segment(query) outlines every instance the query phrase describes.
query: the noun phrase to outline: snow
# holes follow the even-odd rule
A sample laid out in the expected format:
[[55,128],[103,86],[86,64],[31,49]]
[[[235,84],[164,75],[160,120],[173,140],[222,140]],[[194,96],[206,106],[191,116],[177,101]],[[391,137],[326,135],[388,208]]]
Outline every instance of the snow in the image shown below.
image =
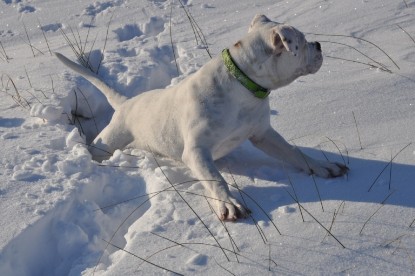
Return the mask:
[[[231,189],[252,210],[252,218],[222,224],[211,210],[201,185],[183,164],[137,149],[117,150],[110,159],[100,164],[92,161],[86,146],[111,118],[112,110],[100,92],[83,79],[66,69],[48,50],[62,53],[74,60],[75,56],[62,35],[60,28],[72,38],[83,40],[96,69],[100,56],[104,57],[98,73],[106,82],[122,94],[131,97],[148,90],[174,85],[210,60],[203,44],[197,43],[187,16],[178,1],[112,0],[101,1],[27,0],[2,0],[0,4],[0,62],[1,79],[0,126],[0,275],[144,275],[173,274],[162,268],[182,274],[234,275],[326,275],[341,274],[364,275],[413,275],[415,271],[415,144],[415,96],[415,45],[410,36],[415,37],[415,1],[323,1],[317,0],[261,1],[182,1],[205,34],[211,54],[216,55],[245,34],[254,15],[261,12],[274,20],[292,25],[306,33],[307,39],[321,41],[325,62],[317,74],[304,77],[270,95],[272,125],[288,140],[314,157],[347,163],[351,170],[347,177],[334,179],[314,178],[287,167],[257,151],[247,142],[217,163],[228,183],[239,186],[244,193]],[[391,58],[368,42],[348,37],[317,35],[319,34],[349,35],[370,41],[382,48]],[[336,57],[377,65],[374,67],[329,57]],[[381,64],[377,64],[350,47],[331,42],[348,44]],[[293,186],[299,202],[307,211],[301,210],[290,194],[294,196]],[[170,12],[175,53],[170,42]],[[170,183],[177,184],[177,192],[173,191]],[[379,69],[384,66],[393,73]],[[19,91],[17,95],[10,78]],[[324,230],[329,228],[334,238]]]

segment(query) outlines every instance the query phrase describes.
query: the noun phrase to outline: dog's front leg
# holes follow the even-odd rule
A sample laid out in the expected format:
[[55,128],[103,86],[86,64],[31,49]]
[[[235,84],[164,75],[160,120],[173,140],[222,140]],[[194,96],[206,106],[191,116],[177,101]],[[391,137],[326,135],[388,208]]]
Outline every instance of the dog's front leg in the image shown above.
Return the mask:
[[343,176],[348,170],[347,166],[337,163],[332,163],[324,161],[316,160],[301,152],[298,148],[291,145],[280,135],[273,129],[270,126],[267,131],[262,135],[252,137],[250,140],[255,146],[267,154],[273,157],[283,161],[310,174],[315,174],[321,177],[326,177],[324,178]]
[[191,170],[195,177],[200,180],[204,187],[210,194],[211,197],[215,199],[218,213],[221,220],[230,220],[234,221],[238,218],[243,218],[247,217],[248,213],[247,209],[242,206],[231,194],[227,184],[216,167],[213,160],[210,150],[202,147],[192,147],[190,148],[186,148],[183,154],[183,161]]

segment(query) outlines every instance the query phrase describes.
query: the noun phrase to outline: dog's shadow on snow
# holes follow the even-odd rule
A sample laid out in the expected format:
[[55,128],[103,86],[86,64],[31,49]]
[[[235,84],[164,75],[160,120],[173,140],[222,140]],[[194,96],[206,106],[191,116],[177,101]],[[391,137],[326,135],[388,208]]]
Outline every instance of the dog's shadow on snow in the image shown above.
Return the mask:
[[[317,159],[325,159],[325,154],[331,162],[346,163],[350,170],[347,176],[328,179],[310,176],[291,167],[285,166],[280,162],[270,158],[257,150],[247,142],[226,157],[217,161],[217,165],[231,184],[234,178],[242,190],[258,202],[268,214],[279,207],[296,203],[288,193],[293,194],[293,185],[298,197],[299,203],[320,202],[315,186],[316,182],[322,201],[336,200],[350,202],[381,203],[392,191],[393,193],[384,204],[415,208],[415,165],[403,164],[392,162],[392,170],[390,159],[383,161],[373,160],[337,154],[332,152],[323,152],[318,149],[302,148],[302,151]],[[380,149],[363,149],[365,156],[375,154]],[[257,205],[246,196],[245,201],[249,207]],[[401,155],[413,153],[411,148],[407,148]],[[234,189],[233,194],[239,194]]]

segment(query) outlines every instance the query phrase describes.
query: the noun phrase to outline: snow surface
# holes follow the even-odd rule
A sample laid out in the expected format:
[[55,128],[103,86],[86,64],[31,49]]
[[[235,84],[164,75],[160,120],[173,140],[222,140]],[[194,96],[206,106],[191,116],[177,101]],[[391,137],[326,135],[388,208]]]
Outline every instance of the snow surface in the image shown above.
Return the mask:
[[[237,275],[413,275],[415,271],[415,148],[413,144],[415,135],[415,41],[415,2],[398,0],[379,1],[363,0],[326,1],[316,0],[254,1],[182,0],[205,34],[211,54],[215,55],[245,34],[254,15],[261,12],[276,21],[288,23],[307,33],[307,39],[321,41],[325,58],[323,66],[317,74],[301,78],[285,88],[270,94],[272,125],[286,138],[313,156],[347,163],[351,170],[347,177],[327,180],[308,176],[267,157],[246,143],[216,164],[231,185],[236,182],[243,192],[242,196],[252,211],[252,218],[223,225],[209,207],[200,182],[183,183],[176,187],[194,211],[173,191],[167,190],[171,183],[182,183],[193,179],[189,171],[180,163],[157,156],[158,165],[151,153],[134,149],[115,152],[111,159],[101,164],[93,162],[85,146],[110,119],[112,112],[104,97],[86,81],[69,71],[50,54],[44,36],[52,50],[77,59],[61,34],[60,27],[73,39],[89,40],[86,47],[95,66],[102,54],[104,58],[98,74],[120,93],[130,97],[147,90],[175,84],[210,60],[202,44],[196,41],[189,21],[178,1],[78,0],[2,0],[0,5],[0,48],[1,89],[0,116],[0,275],[147,275],[170,274],[166,269],[182,274]],[[359,63],[335,59],[328,56],[378,65],[354,49],[384,65],[391,73]],[[313,34],[347,35],[366,39],[381,47],[397,65],[372,44],[354,38]],[[170,41],[170,13],[172,13],[172,35],[179,72],[176,67]],[[293,194],[292,185],[302,206],[303,222],[298,204],[288,194]],[[324,225],[341,243],[325,232]],[[17,96],[10,78],[19,92]],[[354,48],[331,42],[347,44]]]

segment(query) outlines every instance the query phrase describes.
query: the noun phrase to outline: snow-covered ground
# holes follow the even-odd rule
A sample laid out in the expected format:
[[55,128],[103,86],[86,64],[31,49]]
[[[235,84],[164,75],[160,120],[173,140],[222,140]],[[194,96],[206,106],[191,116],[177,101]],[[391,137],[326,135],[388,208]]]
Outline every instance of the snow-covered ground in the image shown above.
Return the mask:
[[[94,64],[104,55],[98,74],[119,92],[130,97],[147,90],[173,85],[194,72],[210,59],[201,42],[196,40],[187,16],[179,1],[111,0],[1,0],[0,5],[0,149],[0,275],[155,275],[164,273],[224,275],[317,275],[349,274],[354,275],[414,275],[415,268],[415,143],[415,48],[415,1],[327,0],[263,0],[257,1],[181,0],[202,30],[213,56],[245,34],[254,15],[261,12],[274,20],[292,25],[306,33],[308,40],[320,40],[326,60],[317,74],[302,78],[270,95],[272,125],[286,138],[313,156],[347,163],[351,170],[347,177],[336,179],[313,178],[270,159],[246,143],[217,163],[227,181],[243,191],[232,190],[253,212],[251,218],[233,223],[221,223],[211,210],[200,183],[188,181],[193,179],[188,169],[180,163],[157,156],[157,163],[151,153],[134,149],[118,151],[102,165],[93,161],[85,146],[110,119],[112,112],[104,97],[86,81],[69,71],[48,52],[61,52],[75,61],[75,56],[59,29],[88,51]],[[175,192],[169,190],[170,183],[179,184],[177,188],[188,204]],[[291,197],[294,188],[302,208]],[[178,71],[171,45],[171,37],[174,42]],[[327,36],[317,34],[343,35],[358,37]]]

